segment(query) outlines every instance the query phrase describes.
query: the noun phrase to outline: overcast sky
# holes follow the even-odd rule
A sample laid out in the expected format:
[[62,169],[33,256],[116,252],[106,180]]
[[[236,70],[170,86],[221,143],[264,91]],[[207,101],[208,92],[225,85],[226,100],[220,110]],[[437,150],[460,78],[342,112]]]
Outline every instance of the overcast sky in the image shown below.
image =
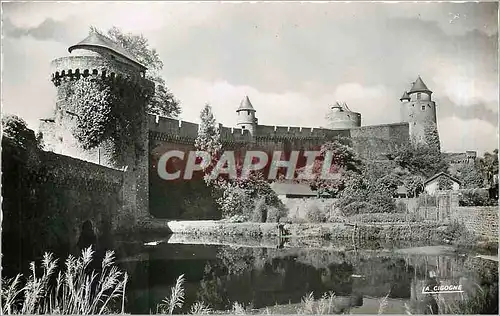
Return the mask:
[[67,48],[86,37],[90,24],[105,30],[115,25],[126,32],[143,33],[158,52],[164,63],[163,74],[170,89],[182,103],[182,120],[198,121],[199,112],[206,101],[212,104],[218,121],[227,126],[235,126],[236,110],[243,96],[248,95],[256,110],[260,124],[315,127],[326,125],[325,118],[330,105],[338,100],[346,102],[351,109],[362,113],[362,125],[399,122],[399,98],[419,74],[431,90],[437,103],[438,123],[443,151],[462,151],[467,150],[490,151],[498,146],[498,3],[285,3],[122,3],[40,3],[27,3],[3,3],[3,38],[2,111],[22,116],[34,130],[38,129],[38,118],[51,116],[54,105],[55,89],[49,80],[51,59],[68,55]]

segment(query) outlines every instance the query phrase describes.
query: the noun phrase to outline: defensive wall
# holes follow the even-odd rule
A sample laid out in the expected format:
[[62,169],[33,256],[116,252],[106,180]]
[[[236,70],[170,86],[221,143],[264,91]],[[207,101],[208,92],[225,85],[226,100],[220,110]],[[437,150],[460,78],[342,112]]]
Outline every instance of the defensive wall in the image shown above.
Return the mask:
[[[42,250],[65,253],[79,251],[76,247],[83,223],[88,220],[92,223],[100,245],[109,243],[108,235],[124,221],[123,204],[123,172],[85,161],[45,151],[21,149],[3,140],[2,165],[2,201],[3,221],[2,234],[7,243],[2,244],[3,252],[16,255],[7,257],[24,262],[40,255]],[[20,230],[24,233],[19,235]]]
[[[408,122],[358,127],[348,129],[331,129],[303,127],[257,125],[256,134],[253,138],[248,131],[240,128],[226,127],[219,123],[220,136],[223,145],[229,146],[233,144],[251,144],[251,148],[268,149],[285,149],[286,144],[293,147],[289,150],[309,149],[320,146],[324,143],[337,137],[344,137],[351,138],[355,149],[360,155],[372,157],[382,154],[392,149],[394,145],[401,144],[409,140]],[[198,133],[198,124],[190,122],[154,115],[148,115],[150,140],[193,145]]]
[[[365,158],[380,159],[385,159],[384,155],[394,149],[394,145],[405,143],[409,138],[407,123],[390,124],[359,127],[341,130],[335,130],[320,128],[257,125],[255,135],[251,135],[248,130],[228,127],[219,124],[219,128],[222,145],[225,150],[234,150],[243,155],[248,150],[261,150],[269,154],[275,151],[283,151],[287,153],[300,150],[319,150],[323,144],[338,137],[351,138],[354,149]],[[157,170],[159,158],[166,152],[170,150],[190,151],[195,149],[194,144],[198,134],[199,124],[155,115],[148,115],[150,168],[149,172],[150,194],[150,213],[156,217],[174,219],[218,219],[217,206],[210,196],[209,190],[202,180],[180,181],[166,181],[159,178]]]

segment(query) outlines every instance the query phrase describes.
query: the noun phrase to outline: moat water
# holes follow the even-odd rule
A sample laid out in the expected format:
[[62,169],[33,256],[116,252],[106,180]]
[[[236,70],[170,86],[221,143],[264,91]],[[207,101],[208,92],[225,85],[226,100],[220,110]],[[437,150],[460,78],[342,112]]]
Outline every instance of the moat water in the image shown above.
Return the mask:
[[[481,313],[498,314],[498,257],[496,253],[482,254],[457,250],[447,245],[368,242],[313,240],[303,239],[289,240],[277,239],[261,240],[224,237],[191,237],[184,235],[159,236],[147,235],[113,236],[111,242],[118,266],[129,275],[126,293],[126,313],[147,314],[156,313],[158,304],[169,295],[179,276],[184,275],[185,304],[174,313],[187,313],[195,302],[203,302],[216,311],[230,311],[235,301],[247,309],[246,313],[257,313],[294,314],[306,306],[300,301],[311,293],[316,300],[326,293],[335,292],[334,308],[330,312],[345,313],[378,314],[381,299],[387,296],[384,313],[403,314],[458,313],[476,314]],[[464,293],[423,294],[423,288],[437,284],[461,286]],[[3,276],[7,277],[20,267],[29,269],[29,262],[15,262],[9,267],[3,262]]]
[[[172,237],[160,238],[156,236],[136,238],[129,236],[116,243],[119,266],[131,275],[127,290],[127,312],[145,314],[156,311],[158,304],[171,293],[171,288],[182,273],[185,277],[185,304],[175,313],[187,313],[192,304],[201,300],[214,310],[227,311],[237,302],[246,308],[247,312],[262,313],[267,308],[269,312],[284,314],[296,313],[298,308],[303,307],[302,298],[312,292],[316,299],[329,292],[335,292],[335,313],[379,313],[380,299],[387,296],[384,313],[406,314],[409,309],[412,313],[444,313],[446,307],[467,312],[473,304],[480,305],[480,312],[498,313],[498,262],[489,258],[482,258],[472,253],[464,253],[447,247],[431,245],[407,245],[397,244],[381,245],[375,242],[369,245],[353,245],[348,242],[328,246],[303,243],[289,243],[277,240],[262,242],[234,239],[228,245],[223,243],[207,245],[198,239],[179,240]],[[443,285],[461,285],[465,293],[449,293],[436,295],[422,294],[424,287],[435,283]],[[484,303],[478,296],[482,292],[491,294]]]

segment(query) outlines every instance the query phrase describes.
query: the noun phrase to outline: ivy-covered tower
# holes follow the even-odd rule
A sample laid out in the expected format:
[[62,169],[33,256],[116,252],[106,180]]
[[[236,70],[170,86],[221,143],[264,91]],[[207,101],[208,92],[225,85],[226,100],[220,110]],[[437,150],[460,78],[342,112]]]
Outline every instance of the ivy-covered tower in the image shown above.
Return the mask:
[[426,143],[429,145],[439,147],[439,139],[437,125],[436,105],[432,98],[432,92],[424,83],[419,75],[415,82],[413,82],[409,91],[405,91],[400,99],[401,103],[401,121],[409,123],[409,131],[412,141],[420,143]]
[[146,110],[147,101],[154,91],[154,84],[145,78],[146,67],[123,48],[99,33],[91,32],[85,39],[68,49],[70,55],[53,60],[51,79],[57,90],[56,104],[53,117],[43,120],[40,127],[47,149],[62,154],[112,168],[124,170],[124,179],[123,194],[125,208],[137,215],[146,215],[148,208],[148,134]]

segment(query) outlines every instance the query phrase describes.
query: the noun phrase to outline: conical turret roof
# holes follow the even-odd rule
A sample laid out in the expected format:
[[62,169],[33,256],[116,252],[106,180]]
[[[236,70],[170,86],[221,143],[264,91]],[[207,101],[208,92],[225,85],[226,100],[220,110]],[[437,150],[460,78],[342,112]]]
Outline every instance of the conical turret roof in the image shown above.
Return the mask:
[[106,49],[127,59],[142,69],[146,70],[147,68],[143,65],[134,57],[127,51],[122,47],[113,42],[112,40],[103,35],[96,32],[91,32],[85,39],[81,41],[77,44],[69,47],[68,50],[70,54],[74,49],[88,49],[93,47],[97,47]]
[[239,107],[236,112],[244,110],[249,111],[254,111],[255,113],[255,110],[252,105],[248,97],[249,96],[245,96],[245,97],[241,102]]
[[401,101],[404,100],[410,100],[410,98],[407,92],[408,91],[405,91],[400,99]]
[[417,79],[415,82],[414,82],[409,92],[410,94],[416,92],[431,92],[427,87],[419,75]]

